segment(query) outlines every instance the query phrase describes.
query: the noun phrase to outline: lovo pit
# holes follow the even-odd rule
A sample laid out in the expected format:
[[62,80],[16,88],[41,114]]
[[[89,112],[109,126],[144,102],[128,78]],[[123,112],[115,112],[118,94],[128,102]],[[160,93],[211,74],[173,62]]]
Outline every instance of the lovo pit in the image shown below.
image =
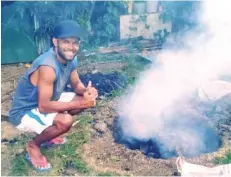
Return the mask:
[[[156,158],[168,159],[179,155],[179,153],[188,158],[201,155],[201,154],[214,152],[217,151],[222,144],[222,140],[214,126],[214,123],[212,119],[205,116],[201,113],[195,109],[194,110],[190,109],[182,108],[160,115],[163,117],[156,119],[154,116],[152,121],[148,125],[145,121],[141,116],[139,122],[135,121],[131,118],[121,117],[116,117],[114,122],[113,131],[113,135],[116,143],[123,144],[128,148],[134,150],[140,150],[144,154],[149,157]],[[156,127],[151,128],[146,125],[155,126],[156,124]],[[148,119],[149,121],[152,119]]]
[[[95,73],[90,73],[82,75],[79,76],[84,85],[87,85],[89,81],[92,81],[92,85],[98,90],[98,95],[101,96],[111,96],[112,92],[118,90],[125,88],[127,83],[127,77],[124,75],[120,73],[115,71],[116,72],[104,73],[99,72]],[[66,90],[71,92],[71,88],[67,88]]]

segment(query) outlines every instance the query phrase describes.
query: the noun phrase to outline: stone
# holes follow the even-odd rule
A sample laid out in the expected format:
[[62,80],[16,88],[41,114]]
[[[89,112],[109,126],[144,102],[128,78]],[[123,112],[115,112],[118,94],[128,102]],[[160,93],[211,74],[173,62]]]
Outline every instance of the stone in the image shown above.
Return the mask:
[[17,148],[16,154],[18,154],[18,155],[23,153],[24,151],[24,149],[23,148],[19,148],[18,150]]
[[1,123],[1,139],[4,139],[5,138],[9,140],[10,139],[12,139],[20,135],[22,132],[21,132],[11,124],[9,122],[3,121]]
[[90,73],[95,74],[99,71],[97,69],[93,69],[95,70],[91,70],[93,71]]
[[105,132],[107,129],[107,124],[103,122],[99,122],[95,124],[94,127],[97,131],[101,132]]
[[114,161],[120,161],[120,157],[118,156],[111,156],[111,160]]
[[3,144],[1,144],[1,153],[3,153],[7,151],[7,145]]

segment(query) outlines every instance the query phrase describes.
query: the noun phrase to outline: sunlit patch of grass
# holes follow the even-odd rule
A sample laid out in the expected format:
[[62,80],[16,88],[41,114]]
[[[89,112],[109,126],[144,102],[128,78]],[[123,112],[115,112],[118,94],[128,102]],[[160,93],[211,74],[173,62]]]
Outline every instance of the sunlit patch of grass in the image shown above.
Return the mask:
[[216,157],[215,159],[215,163],[220,164],[230,164],[231,162],[231,149],[229,149],[229,151],[224,155],[226,156],[220,157]]

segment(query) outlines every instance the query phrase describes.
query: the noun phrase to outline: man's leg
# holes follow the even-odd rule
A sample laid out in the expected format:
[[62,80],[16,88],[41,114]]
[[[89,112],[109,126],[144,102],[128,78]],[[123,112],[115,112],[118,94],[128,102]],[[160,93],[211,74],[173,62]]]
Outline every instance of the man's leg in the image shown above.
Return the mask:
[[32,141],[28,142],[27,146],[27,150],[29,154],[32,161],[36,162],[36,165],[38,165],[38,167],[46,167],[46,164],[44,164],[44,157],[41,153],[40,148],[40,146],[43,142],[48,141],[61,135],[67,132],[68,132],[72,125],[73,121],[73,119],[71,115],[69,114],[63,114],[60,113],[56,115],[54,119],[53,125],[50,126],[42,131],[40,135],[39,133]]
[[[78,114],[79,113],[85,109],[76,109],[74,110],[68,111],[69,114],[74,115]],[[73,96],[75,97],[71,100],[80,100],[84,98],[81,96],[76,95],[77,96]]]

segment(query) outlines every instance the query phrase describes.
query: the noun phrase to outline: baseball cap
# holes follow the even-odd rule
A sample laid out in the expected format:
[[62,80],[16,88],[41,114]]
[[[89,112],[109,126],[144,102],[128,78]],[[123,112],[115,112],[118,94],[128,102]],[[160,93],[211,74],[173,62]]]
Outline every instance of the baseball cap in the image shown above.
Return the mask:
[[55,26],[53,33],[53,37],[58,38],[74,37],[78,37],[80,38],[86,35],[86,33],[84,29],[79,26],[79,24],[78,24],[73,20],[64,20],[60,22]]

